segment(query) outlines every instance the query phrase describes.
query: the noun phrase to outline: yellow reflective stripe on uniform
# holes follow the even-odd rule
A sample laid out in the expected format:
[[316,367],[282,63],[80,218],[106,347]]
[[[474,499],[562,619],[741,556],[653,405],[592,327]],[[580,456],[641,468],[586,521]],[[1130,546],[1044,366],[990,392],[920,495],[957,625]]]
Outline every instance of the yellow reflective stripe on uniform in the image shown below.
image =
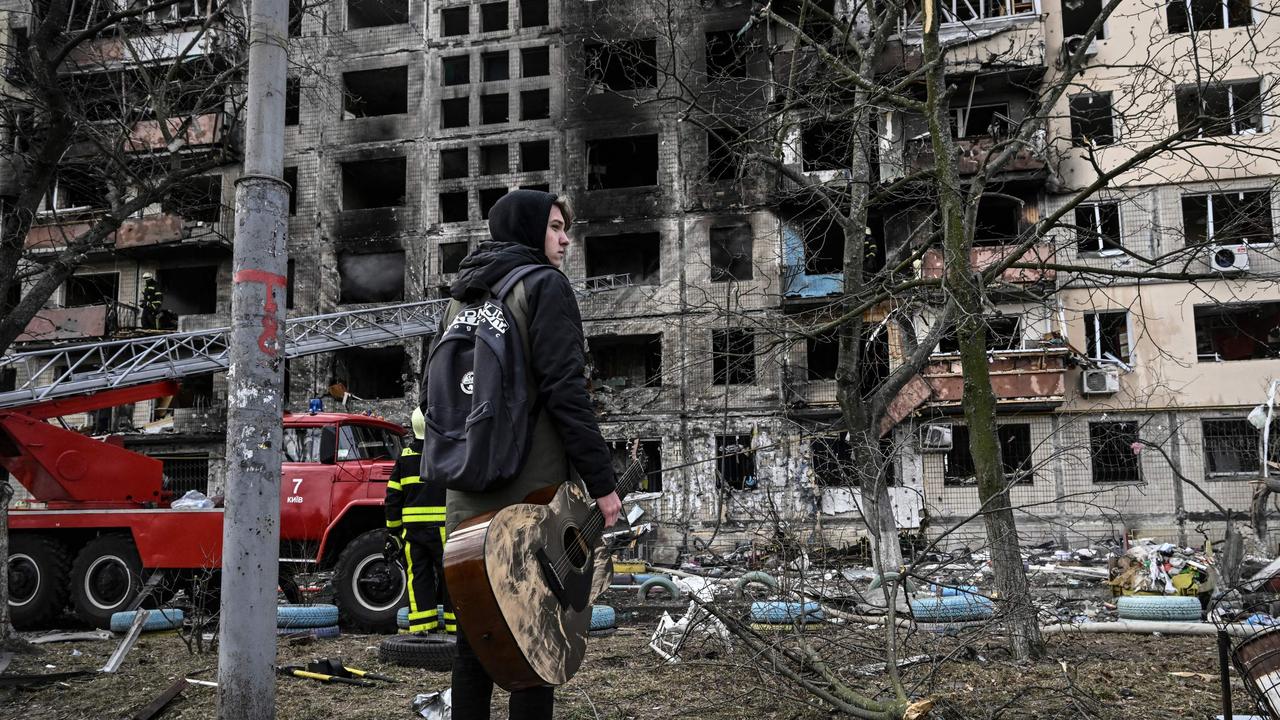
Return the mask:
[[390,490],[401,490],[402,484],[401,482],[389,480],[387,483],[387,488]]
[[446,518],[444,514],[438,515],[418,515],[403,518],[403,523],[444,523]]
[[422,482],[420,476],[409,476],[402,478],[399,482],[400,487],[404,485],[421,484]]
[[440,537],[442,546],[447,543],[446,536],[446,529],[443,525],[439,529],[440,533]]
[[402,521],[398,520],[386,520],[386,528],[396,528],[402,526]]
[[420,455],[420,453],[413,451],[411,447],[402,448],[401,456],[404,457],[412,456],[416,456]]
[[438,609],[434,608],[430,610],[426,610],[414,613],[409,613],[408,618],[410,621],[433,618],[437,617]]
[[426,632],[437,629],[439,625],[438,621],[432,621],[432,622],[420,624],[410,625],[409,630],[410,633]]
[[403,512],[407,514],[438,514],[446,512],[446,508],[443,506],[408,506],[403,508]]

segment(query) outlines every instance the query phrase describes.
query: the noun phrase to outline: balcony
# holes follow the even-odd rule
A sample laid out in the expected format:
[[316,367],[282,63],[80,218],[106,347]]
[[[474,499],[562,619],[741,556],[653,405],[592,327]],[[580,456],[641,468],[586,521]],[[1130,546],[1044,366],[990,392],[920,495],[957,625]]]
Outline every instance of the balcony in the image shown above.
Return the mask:
[[[1053,282],[1057,271],[1047,268],[1021,267],[1009,267],[1002,272],[999,279],[1002,283],[1022,285]],[[1006,245],[974,246],[970,252],[970,262],[973,269],[981,271],[1005,260],[1015,248]],[[944,263],[942,253],[939,249],[929,249],[922,258],[922,274],[924,278],[935,279],[941,278],[944,273]],[[1053,262],[1055,257],[1053,246],[1045,243],[1030,247],[1019,261],[1028,264]]]
[[[986,163],[989,155],[997,142],[995,138],[987,137],[966,139],[953,140],[957,153],[958,172],[962,176],[976,174]],[[1047,166],[1042,154],[1034,148],[1023,146],[1010,158],[1000,170],[1000,174],[1015,173],[1043,173]],[[926,138],[921,140],[908,140],[906,151],[906,163],[914,171],[923,171],[931,169],[936,165],[935,157],[930,140]]]
[[[184,117],[174,117],[166,119],[163,128],[160,121],[153,120],[139,121],[133,125],[125,142],[124,151],[132,152],[175,151],[179,149],[215,145],[222,140],[223,123],[221,113],[208,113]],[[165,139],[165,128],[172,141]]]
[[23,333],[16,338],[16,342],[44,342],[98,338],[108,337],[122,330],[138,328],[139,311],[136,307],[117,302],[113,303],[65,308],[47,308],[40,310],[28,324]]
[[[1065,398],[1067,348],[1045,348],[1028,350],[1000,351],[989,353],[989,368],[993,391],[999,403],[1046,406],[1061,405]],[[958,405],[963,401],[964,381],[960,360],[957,355],[938,355],[920,373],[932,392],[924,403],[937,406]]]
[[218,47],[218,35],[216,30],[191,30],[152,35],[139,35],[103,37],[85,42],[70,52],[68,63],[71,67],[84,72],[97,72],[132,65],[198,57],[213,53]]
[[[226,249],[230,248],[230,241],[218,232],[214,223],[206,222],[187,222],[179,215],[172,213],[161,213],[143,217],[126,219],[117,231],[106,236],[106,243],[113,244],[116,251],[132,252],[135,256],[140,252],[157,250],[178,245],[188,249],[212,245]],[[94,220],[84,219],[32,226],[26,236],[25,249],[36,251],[55,251],[66,247],[69,242],[92,230]]]

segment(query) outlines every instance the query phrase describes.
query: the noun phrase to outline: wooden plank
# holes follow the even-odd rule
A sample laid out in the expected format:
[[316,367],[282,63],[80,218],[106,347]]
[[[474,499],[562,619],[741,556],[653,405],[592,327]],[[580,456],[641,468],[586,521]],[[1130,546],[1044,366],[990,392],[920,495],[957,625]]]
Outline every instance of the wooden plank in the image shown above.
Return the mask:
[[166,705],[185,689],[188,683],[185,678],[180,677],[150,703],[130,716],[130,720],[151,720],[163,710]]

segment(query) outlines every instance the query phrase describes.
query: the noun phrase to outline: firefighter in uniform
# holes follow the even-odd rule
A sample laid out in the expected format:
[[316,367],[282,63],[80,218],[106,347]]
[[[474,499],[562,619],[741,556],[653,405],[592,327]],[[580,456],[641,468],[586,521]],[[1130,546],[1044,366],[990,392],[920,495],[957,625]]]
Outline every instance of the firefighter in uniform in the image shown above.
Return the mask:
[[[402,553],[406,562],[409,602],[409,632],[422,633],[441,630],[450,635],[456,634],[457,622],[444,582],[443,551],[446,538],[445,523],[445,488],[420,477],[420,458],[425,432],[425,421],[421,409],[415,409],[412,418],[414,440],[402,453],[387,484],[386,507],[387,537],[384,553],[390,561]],[[443,619],[438,614],[438,605],[444,605]]]
[[141,303],[142,311],[142,322],[144,329],[160,329],[160,313],[163,300],[163,295],[152,273],[147,272],[142,275],[143,283]]

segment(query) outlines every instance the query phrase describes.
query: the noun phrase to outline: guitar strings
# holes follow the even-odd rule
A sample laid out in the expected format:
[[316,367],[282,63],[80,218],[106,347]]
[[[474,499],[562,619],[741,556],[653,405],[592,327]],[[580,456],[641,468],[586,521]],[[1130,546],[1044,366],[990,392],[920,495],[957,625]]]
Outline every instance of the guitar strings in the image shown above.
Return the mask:
[[[590,517],[580,530],[580,537],[592,537],[595,533],[603,530],[603,516],[597,507],[592,510]],[[630,493],[633,488],[631,486],[638,483],[639,477],[643,476],[643,469],[633,464],[624,474],[620,483],[621,489],[620,498]],[[570,556],[566,553],[552,565],[553,572],[558,576],[570,565]]]

